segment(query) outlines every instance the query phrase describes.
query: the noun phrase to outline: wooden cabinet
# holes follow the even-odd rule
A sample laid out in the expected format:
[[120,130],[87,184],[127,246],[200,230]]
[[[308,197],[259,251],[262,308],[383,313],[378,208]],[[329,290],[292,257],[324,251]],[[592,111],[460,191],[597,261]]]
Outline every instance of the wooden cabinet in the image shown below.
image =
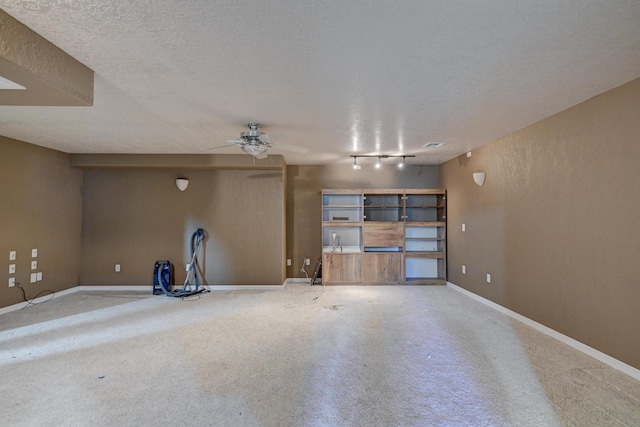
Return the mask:
[[363,280],[362,274],[363,270],[362,266],[363,256],[361,253],[323,253],[323,282],[335,284],[362,284]]
[[383,252],[368,252],[364,254],[363,279],[365,284],[383,284],[387,285],[394,284],[404,284],[403,263],[403,255],[401,252],[397,253]]
[[323,190],[323,217],[322,228],[323,250],[323,282],[329,284],[446,284],[446,191],[437,189],[377,189],[373,190]]

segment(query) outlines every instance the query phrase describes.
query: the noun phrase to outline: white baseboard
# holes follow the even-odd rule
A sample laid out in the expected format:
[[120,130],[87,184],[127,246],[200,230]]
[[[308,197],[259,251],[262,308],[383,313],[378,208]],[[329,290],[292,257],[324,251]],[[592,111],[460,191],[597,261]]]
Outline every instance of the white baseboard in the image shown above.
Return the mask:
[[106,285],[82,285],[71,288],[74,292],[83,291],[133,291],[146,292],[153,293],[153,285],[116,285],[112,286]]
[[457,291],[521,322],[578,350],[640,381],[640,370],[591,347],[561,333],[517,313],[467,290],[447,281],[447,286]]

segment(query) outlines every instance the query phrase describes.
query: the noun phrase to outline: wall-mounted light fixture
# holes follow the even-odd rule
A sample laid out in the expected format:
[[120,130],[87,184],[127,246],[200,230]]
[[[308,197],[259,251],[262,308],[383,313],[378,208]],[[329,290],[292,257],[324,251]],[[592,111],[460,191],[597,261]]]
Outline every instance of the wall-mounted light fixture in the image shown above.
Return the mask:
[[485,172],[474,172],[473,175],[473,179],[475,183],[479,186],[481,186],[484,184],[486,176]]
[[189,179],[185,178],[177,178],[176,180],[176,184],[177,188],[181,191],[185,191],[187,188],[189,184]]
[[375,165],[376,170],[377,169],[381,168],[382,163],[382,159],[393,158],[402,158],[402,162],[398,164],[398,168],[403,168],[406,163],[406,158],[410,158],[417,157],[414,155],[350,155],[354,159],[353,166],[354,169],[361,169],[361,165],[357,164],[357,158],[376,158],[378,159]]

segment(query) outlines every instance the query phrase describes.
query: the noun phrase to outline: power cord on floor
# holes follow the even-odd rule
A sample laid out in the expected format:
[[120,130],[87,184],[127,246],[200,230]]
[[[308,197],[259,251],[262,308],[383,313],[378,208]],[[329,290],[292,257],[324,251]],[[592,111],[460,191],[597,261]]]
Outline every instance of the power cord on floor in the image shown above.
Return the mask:
[[313,283],[311,283],[311,280],[306,270],[305,266],[306,262],[306,258],[304,258],[300,269],[300,272],[302,272],[305,274],[306,280],[309,280],[311,285],[313,285]]
[[[24,290],[20,284],[20,283],[16,282],[15,284],[21,291],[23,296],[23,300],[28,304],[21,308],[23,309],[31,305],[35,305],[42,304],[48,302],[55,297],[55,292],[48,290],[44,290],[38,293],[37,295],[30,299],[27,299],[25,290]],[[51,296],[50,298],[44,301],[38,302],[34,302],[37,298],[41,297],[44,293],[46,295],[50,294]]]

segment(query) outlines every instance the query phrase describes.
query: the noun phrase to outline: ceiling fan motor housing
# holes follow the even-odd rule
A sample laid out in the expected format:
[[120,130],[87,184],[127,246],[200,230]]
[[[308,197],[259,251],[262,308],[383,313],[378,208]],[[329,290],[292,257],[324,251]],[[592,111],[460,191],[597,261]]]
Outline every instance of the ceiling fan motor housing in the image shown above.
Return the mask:
[[264,133],[259,130],[261,126],[261,124],[257,123],[249,123],[248,126],[250,130],[245,132],[241,133],[241,137],[244,139],[249,140],[257,140],[260,136],[264,134]]

